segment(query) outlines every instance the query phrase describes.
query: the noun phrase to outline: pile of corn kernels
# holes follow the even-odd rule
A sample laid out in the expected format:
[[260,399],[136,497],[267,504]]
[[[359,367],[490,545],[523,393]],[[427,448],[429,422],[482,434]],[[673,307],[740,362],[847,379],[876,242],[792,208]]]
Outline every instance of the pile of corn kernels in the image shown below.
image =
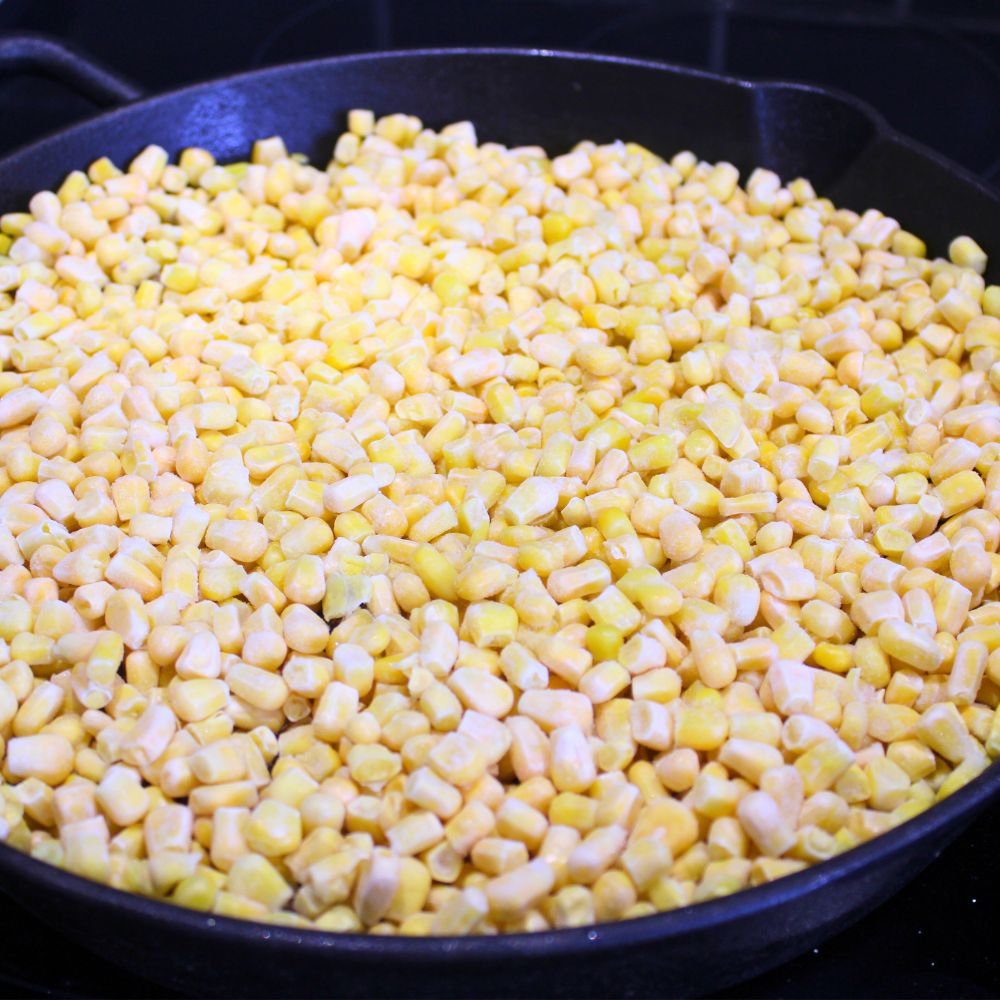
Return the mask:
[[903,823],[980,774],[1000,751],[1000,288],[984,286],[985,253],[961,236],[943,261],[882,213],[838,210],[807,183],[756,169],[741,189],[736,168],[681,153],[668,162],[633,144],[583,142],[564,156],[479,142],[468,122],[431,132],[413,117],[354,111],[327,170],[315,169],[273,137],[256,144],[251,162],[219,166],[206,150],[186,149],[176,165],[151,145],[124,172],[103,158],[0,222],[0,836],[21,850],[94,880],[219,914],[332,930],[414,935],[543,930],[639,916],[734,892],[819,862]]

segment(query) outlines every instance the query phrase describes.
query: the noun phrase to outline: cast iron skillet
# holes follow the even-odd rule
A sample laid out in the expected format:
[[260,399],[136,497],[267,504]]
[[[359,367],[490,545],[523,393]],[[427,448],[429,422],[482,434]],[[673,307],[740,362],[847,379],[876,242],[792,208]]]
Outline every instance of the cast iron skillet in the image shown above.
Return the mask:
[[[198,85],[113,110],[0,159],[0,211],[21,209],[29,196],[105,153],[121,164],[152,141],[175,153],[187,145],[203,145],[223,160],[246,157],[254,139],[280,133],[291,148],[325,164],[348,108],[414,112],[435,127],[465,117],[475,121],[481,138],[564,151],[579,138],[636,140],[665,155],[689,147],[706,159],[728,159],[744,170],[762,164],[788,179],[802,174],[838,203],[861,210],[873,205],[894,216],[941,254],[954,234],[968,233],[1000,258],[1000,199],[967,172],[892,131],[870,108],[851,98],[796,84],[755,84],[650,62],[600,56],[513,50],[439,50],[349,56],[283,66]],[[862,916],[920,871],[1000,792],[1000,763],[968,786],[902,827],[826,863],[770,884],[681,910],[623,923],[532,935],[426,940],[306,932],[202,914],[94,884],[0,845],[1,887],[48,922],[111,961],[187,994],[327,996],[416,995],[690,995],[713,991],[779,964]],[[56,75],[104,103],[137,98],[135,86],[51,44],[23,38],[0,41],[0,61]]]

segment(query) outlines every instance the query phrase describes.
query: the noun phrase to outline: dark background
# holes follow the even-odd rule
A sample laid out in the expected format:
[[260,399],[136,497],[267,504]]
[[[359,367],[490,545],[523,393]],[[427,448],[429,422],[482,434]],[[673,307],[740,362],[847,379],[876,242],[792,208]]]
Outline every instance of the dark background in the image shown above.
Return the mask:
[[[0,0],[0,32],[33,30],[70,42],[153,93],[186,83],[275,63],[364,50],[429,46],[498,45],[598,51],[660,59],[744,77],[800,80],[850,91],[873,105],[899,130],[928,144],[1000,188],[1000,0],[818,0],[814,2],[766,2],[759,0],[337,0]],[[732,997],[995,997],[1000,992],[1000,810],[995,806],[908,887],[865,919],[801,958],[725,993]],[[0,996],[128,997],[169,995],[150,982],[136,980],[57,936],[12,902],[0,904]],[[0,154],[95,111],[85,98],[47,79],[23,75],[0,80]],[[609,996],[622,993],[623,983],[600,984]]]
[[[738,76],[806,81],[850,91],[877,107],[897,129],[930,145],[997,184],[1000,173],[1000,0],[567,0],[158,0],[0,0],[0,30],[35,30],[70,40],[153,92],[194,81],[280,62],[367,50],[430,46],[503,45],[598,51],[660,59]],[[22,78],[0,84],[0,143],[9,148],[92,110],[85,100],[46,80]]]

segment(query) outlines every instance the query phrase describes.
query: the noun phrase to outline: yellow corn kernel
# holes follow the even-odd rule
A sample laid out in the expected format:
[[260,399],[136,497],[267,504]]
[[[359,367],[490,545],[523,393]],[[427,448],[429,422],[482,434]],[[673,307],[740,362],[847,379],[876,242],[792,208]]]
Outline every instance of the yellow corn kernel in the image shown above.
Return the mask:
[[966,510],[982,501],[985,494],[985,486],[981,477],[977,472],[967,469],[950,476],[938,484],[935,489],[936,494],[943,506],[943,516],[948,517]]
[[909,666],[928,673],[934,672],[943,658],[942,652],[932,638],[910,625],[897,619],[883,622],[879,627],[878,636],[879,645],[886,654]]

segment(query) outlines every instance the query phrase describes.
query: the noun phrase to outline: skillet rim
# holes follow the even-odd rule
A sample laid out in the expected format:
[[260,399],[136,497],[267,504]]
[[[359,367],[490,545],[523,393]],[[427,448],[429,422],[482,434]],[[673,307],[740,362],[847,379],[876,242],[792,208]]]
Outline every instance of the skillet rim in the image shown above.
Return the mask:
[[219,86],[259,80],[285,73],[337,64],[390,62],[410,58],[491,57],[511,57],[527,59],[549,59],[567,62],[601,63],[712,81],[751,92],[786,91],[800,92],[834,100],[853,109],[864,117],[873,128],[873,142],[884,141],[899,145],[947,170],[979,194],[1000,205],[1000,193],[968,169],[935,150],[895,129],[880,112],[865,100],[841,89],[779,78],[754,80],[664,61],[595,52],[573,51],[540,47],[457,46],[453,47],[423,47],[348,53],[335,56],[285,62],[204,80],[129,101],[38,137],[0,157],[0,172],[13,168],[21,161],[48,150],[65,138],[109,125],[134,110],[143,109],[166,100],[213,90]]
[[[401,937],[304,929],[205,913],[96,882],[36,859],[0,840],[0,869],[21,868],[28,879],[74,899],[124,911],[146,921],[178,926],[189,932],[218,936],[240,944],[325,951],[368,961],[391,958],[422,965],[482,959],[568,957],[584,949],[597,953],[621,946],[636,946],[708,930],[808,898],[823,887],[876,867],[881,860],[971,819],[1000,795],[1000,763],[999,759],[957,792],[901,825],[839,855],[791,875],[723,897],[640,918],[543,932],[457,937]],[[818,95],[852,107],[872,125],[873,136],[858,155],[880,142],[894,143],[950,172],[957,180],[1000,206],[1000,195],[972,173],[936,151],[898,132],[867,102],[837,89],[785,80],[754,81],[661,61],[604,54],[541,48],[501,47],[431,47],[356,53],[284,63],[195,83],[129,102],[50,133],[0,158],[0,174],[35,156],[44,156],[73,135],[110,129],[133,111],[219,87],[333,64],[380,63],[412,58],[502,57],[600,63],[708,80],[755,92],[786,90]],[[941,852],[927,850],[920,853],[929,862]]]
[[873,869],[889,855],[906,852],[939,833],[944,834],[939,850],[921,850],[915,874],[932,861],[950,841],[949,832],[960,835],[968,822],[1000,795],[1000,762],[995,762],[964,787],[897,827],[839,855],[792,874],[725,896],[638,918],[539,932],[450,937],[444,936],[408,937],[299,928],[202,912],[93,881],[35,858],[0,840],[0,870],[17,867],[34,882],[76,900],[115,908],[153,923],[178,925],[188,932],[218,936],[240,944],[341,952],[353,958],[372,960],[388,958],[428,965],[440,962],[521,957],[542,958],[568,957],[584,949],[596,953],[623,946],[636,946],[715,929],[748,917],[764,917],[776,907],[803,902],[825,887]]

